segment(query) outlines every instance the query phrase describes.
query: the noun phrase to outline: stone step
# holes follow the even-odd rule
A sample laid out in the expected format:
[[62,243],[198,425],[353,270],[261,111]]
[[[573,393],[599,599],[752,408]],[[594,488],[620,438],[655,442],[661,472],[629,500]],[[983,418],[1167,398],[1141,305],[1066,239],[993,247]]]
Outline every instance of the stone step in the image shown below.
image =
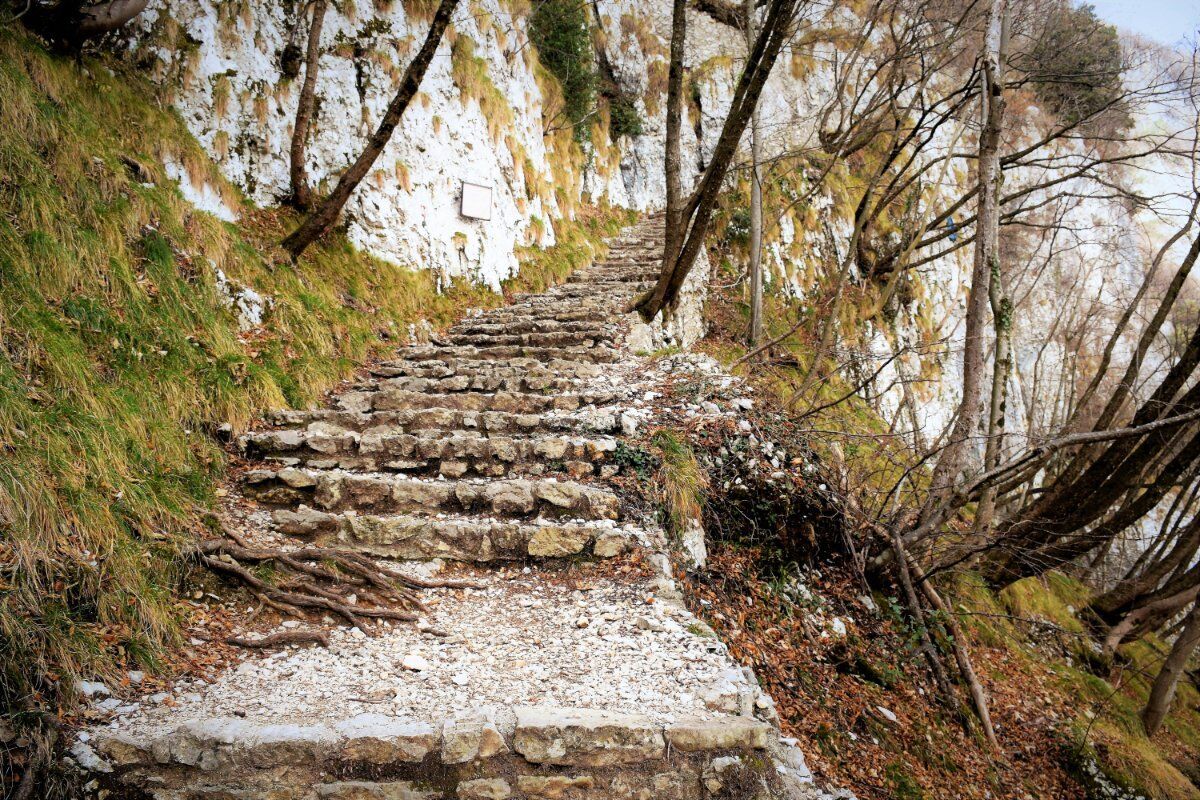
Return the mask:
[[360,391],[345,393],[337,402],[338,407],[359,412],[436,408],[466,411],[500,411],[517,414],[538,413],[551,410],[570,411],[589,405],[599,405],[613,402],[617,396],[613,391],[594,391],[555,394],[545,393],[464,391],[444,394],[403,390],[385,383],[373,391]]
[[[131,788],[157,800],[221,800],[228,798],[269,798],[273,800],[516,800],[556,800],[637,798],[675,800],[726,797],[789,798],[770,751],[780,749],[778,732],[766,723],[747,717],[694,718],[664,724],[638,714],[549,706],[521,706],[509,713],[512,720],[501,729],[492,715],[467,712],[445,720],[427,721],[369,712],[308,724],[284,724],[235,716],[206,718],[177,725],[147,736],[100,732],[86,748],[104,761],[103,784],[124,798]],[[754,794],[738,794],[747,785]]]
[[600,338],[611,332],[614,326],[605,325],[590,321],[568,321],[532,319],[512,320],[505,322],[494,321],[493,318],[480,316],[458,324],[451,328],[451,332],[469,334],[577,332]]
[[272,512],[273,523],[277,531],[319,546],[334,546],[380,557],[408,560],[442,559],[466,562],[588,556],[610,559],[640,545],[638,529],[620,527],[609,521],[563,522],[541,519],[524,522],[486,517],[335,514],[302,506],[295,510],[286,509]]
[[594,329],[589,331],[538,332],[515,332],[509,333],[497,332],[467,333],[451,332],[444,338],[447,343],[460,346],[467,345],[484,347],[511,346],[519,345],[545,347],[582,347],[589,348],[600,344],[611,346],[616,337],[616,332]]
[[458,392],[505,392],[532,393],[567,392],[579,386],[580,379],[565,377],[555,377],[551,374],[527,375],[498,373],[469,375],[454,375],[438,378],[404,377],[379,378],[355,384],[353,391],[373,392],[385,387],[390,387],[403,391],[443,394]]
[[361,433],[349,431],[334,433],[318,430],[253,431],[240,438],[240,445],[248,457],[315,469],[337,469],[373,472],[402,472],[408,474],[439,475],[450,478],[466,475],[497,477],[514,474],[537,475],[560,473],[576,478],[616,472],[616,466],[603,464],[616,448],[616,439],[561,435],[519,436],[489,436],[476,433]]
[[582,320],[588,323],[610,323],[612,319],[612,307],[597,308],[576,306],[572,303],[557,302],[546,305],[531,306],[527,303],[516,302],[512,305],[487,313],[486,320],[498,324],[513,321],[554,321],[558,323],[577,323]]
[[419,361],[400,359],[385,361],[374,367],[371,372],[380,377],[413,377],[442,379],[454,377],[507,378],[512,377],[590,379],[603,374],[605,368],[601,365],[591,362],[558,358],[545,361],[528,358],[513,358],[482,361],[475,359],[444,358],[440,359],[423,359]]
[[458,480],[427,480],[387,474],[359,474],[338,470],[330,471],[290,467],[279,470],[252,470],[243,475],[243,493],[251,499],[273,506],[305,504],[324,511],[345,511],[350,510],[421,515],[444,513],[484,514],[526,518],[540,516],[552,519],[618,519],[620,506],[618,498],[608,489],[567,480],[538,479]]
[[416,625],[381,626],[366,636],[359,630],[334,629],[327,647],[248,655],[244,662],[178,688],[170,704],[147,700],[109,724],[96,724],[69,749],[111,797],[143,797],[158,800],[596,800],[706,800],[710,798],[791,798],[792,760],[776,726],[751,714],[769,711],[769,701],[697,619],[675,601],[656,597],[650,581],[624,583],[598,575],[581,584],[500,564],[470,573],[479,589],[433,589],[425,593],[429,625],[448,634],[441,638],[424,635]]
[[635,270],[615,270],[611,272],[595,273],[586,275],[576,274],[567,278],[567,284],[601,284],[631,282],[651,282],[657,278],[657,271],[646,268],[639,268]]
[[346,431],[357,431],[361,433],[413,433],[421,431],[477,431],[490,434],[527,434],[541,432],[597,433],[606,434],[621,430],[621,415],[613,410],[584,408],[577,411],[534,414],[514,414],[496,411],[475,412],[446,409],[428,409],[372,412],[361,412],[330,409],[306,410],[283,410],[268,414],[267,421],[272,425],[288,428],[308,428],[335,434]]
[[589,347],[542,347],[521,345],[481,347],[477,346],[433,345],[417,345],[401,350],[402,357],[410,361],[445,361],[449,359],[472,361],[507,361],[513,359],[531,359],[547,362],[559,360],[588,361],[598,363],[611,363],[619,359],[620,355],[614,348],[600,345]]

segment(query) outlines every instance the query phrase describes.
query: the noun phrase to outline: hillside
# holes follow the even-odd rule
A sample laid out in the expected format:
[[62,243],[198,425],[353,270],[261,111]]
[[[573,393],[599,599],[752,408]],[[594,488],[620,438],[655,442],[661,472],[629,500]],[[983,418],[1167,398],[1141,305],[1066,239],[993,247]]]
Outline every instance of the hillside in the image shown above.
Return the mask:
[[[5,709],[25,719],[71,699],[79,676],[112,679],[130,669],[154,669],[179,642],[179,581],[191,570],[185,555],[212,508],[228,460],[222,445],[268,409],[308,406],[368,360],[456,320],[469,308],[496,305],[501,296],[465,283],[438,288],[436,275],[370,258],[336,235],[294,265],[274,245],[293,218],[283,212],[255,210],[225,181],[176,116],[147,101],[154,91],[134,72],[102,58],[75,65],[14,30],[2,33],[0,173],[6,176],[0,227],[0,334],[5,350],[0,411],[0,519],[4,519],[4,599],[0,607]],[[510,289],[545,287],[586,261],[618,215],[590,212],[559,231],[559,246],[545,255],[534,253]],[[185,164],[193,180],[212,188],[243,220],[231,224],[195,208],[167,175],[163,163]]]
[[[0,30],[0,779],[4,797],[551,800],[579,798],[1193,800],[1200,797],[1200,308],[1195,53],[1127,38],[1074,0],[759,4],[545,0],[131,2],[35,0]],[[324,212],[360,163],[366,163],[323,235],[299,255],[280,241]]]

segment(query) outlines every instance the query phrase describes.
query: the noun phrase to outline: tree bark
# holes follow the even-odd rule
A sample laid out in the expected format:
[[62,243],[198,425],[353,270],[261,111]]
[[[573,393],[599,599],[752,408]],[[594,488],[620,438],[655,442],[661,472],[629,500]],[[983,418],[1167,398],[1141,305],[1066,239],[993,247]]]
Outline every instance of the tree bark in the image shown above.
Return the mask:
[[306,167],[306,148],[315,107],[316,87],[319,69],[320,41],[328,0],[314,0],[306,52],[305,75],[299,99],[290,150],[290,166],[291,202],[296,208],[306,211],[311,209],[313,198]]
[[681,138],[683,98],[683,56],[686,42],[687,8],[686,0],[674,0],[669,61],[665,140],[664,170],[665,176],[665,214],[664,247],[659,281],[671,275],[678,257],[683,234],[682,189],[681,184]]
[[[750,183],[750,237],[749,250],[750,310],[749,345],[753,349],[761,341],[763,333],[763,281],[761,252],[763,231],[762,214],[762,190],[760,170],[760,137],[759,110],[756,104],[751,116],[750,131],[750,150],[751,160]],[[755,0],[746,0],[744,25],[748,53],[752,50],[757,33]]]
[[80,0],[65,0],[52,4],[30,2],[27,12],[20,17],[27,27],[50,40],[61,45],[76,47],[86,40],[119,29],[142,13],[148,5],[148,0],[116,0],[90,5]]
[[1136,604],[1139,599],[1151,593],[1181,565],[1190,563],[1200,546],[1200,516],[1191,521],[1174,546],[1165,556],[1155,561],[1137,576],[1120,582],[1110,590],[1095,598],[1089,606],[1102,617],[1110,619]]
[[1200,642],[1200,603],[1193,607],[1182,631],[1176,639],[1168,656],[1155,680],[1151,690],[1148,702],[1142,714],[1143,725],[1148,735],[1154,735],[1161,726],[1169,710],[1175,695],[1178,681],[1195,649]]
[[148,0],[111,0],[113,1],[86,8],[83,12],[82,18],[74,33],[78,39],[92,38],[118,29],[142,13],[148,4]]
[[999,226],[1002,173],[999,150],[1005,110],[1003,75],[1004,49],[1004,20],[1007,13],[1007,0],[992,0],[982,60],[984,86],[981,95],[981,132],[978,153],[978,219],[972,275],[967,304],[962,374],[962,396],[955,422],[945,448],[939,456],[931,477],[931,491],[920,516],[926,517],[941,494],[953,484],[962,466],[968,440],[974,435],[979,417],[984,354],[985,322],[991,274],[999,271]]
[[[989,406],[987,435],[984,458],[984,470],[989,471],[998,466],[1003,449],[1008,383],[1012,368],[1011,347],[1013,305],[1006,292],[1001,265],[997,259],[990,275],[989,296],[995,334],[995,346],[991,392]],[[995,513],[996,495],[995,487],[988,487],[981,495],[976,513],[975,532],[977,536],[986,537],[990,534]]]
[[1169,595],[1165,589],[1162,595],[1133,610],[1107,632],[1102,650],[1110,655],[1125,641],[1152,630],[1164,623],[1191,603],[1195,602],[1200,592],[1200,583],[1192,581],[1188,587]]
[[376,131],[370,138],[362,154],[341,177],[335,188],[313,211],[294,232],[281,242],[295,260],[308,246],[332,226],[350,196],[368,172],[390,139],[409,103],[417,91],[446,29],[459,0],[441,0],[421,49],[409,64],[398,89]]

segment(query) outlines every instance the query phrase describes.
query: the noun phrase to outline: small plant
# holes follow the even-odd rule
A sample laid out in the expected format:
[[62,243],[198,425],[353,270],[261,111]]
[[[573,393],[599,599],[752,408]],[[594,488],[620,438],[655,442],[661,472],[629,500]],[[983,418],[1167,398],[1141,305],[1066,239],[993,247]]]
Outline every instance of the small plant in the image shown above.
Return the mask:
[[891,796],[899,800],[924,800],[925,795],[921,787],[917,782],[908,772],[904,764],[898,761],[893,761],[885,767],[885,776],[891,790]]
[[648,478],[651,471],[657,466],[655,457],[647,450],[638,446],[631,447],[623,442],[618,442],[613,455],[613,460],[623,471],[628,470],[633,472],[643,479]]
[[637,107],[635,98],[625,92],[615,89],[610,98],[610,137],[614,142],[624,136],[633,137],[640,136],[644,131],[643,119]]

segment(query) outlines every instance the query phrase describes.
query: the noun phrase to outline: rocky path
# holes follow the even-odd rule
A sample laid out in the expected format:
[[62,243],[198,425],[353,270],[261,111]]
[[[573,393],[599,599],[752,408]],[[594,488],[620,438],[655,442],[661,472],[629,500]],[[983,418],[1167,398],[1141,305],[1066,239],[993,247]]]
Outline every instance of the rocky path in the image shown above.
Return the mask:
[[610,483],[619,439],[638,427],[638,410],[628,403],[644,361],[627,350],[625,305],[654,275],[662,222],[650,217],[613,241],[607,257],[553,290],[465,320],[432,343],[406,348],[326,409],[283,412],[241,441],[247,455],[258,463],[241,485],[247,525],[273,541],[351,548],[424,574],[443,569],[471,577],[478,587],[429,590],[425,617],[415,625],[382,623],[376,631],[335,628],[328,648],[288,649],[248,660],[210,682],[181,685],[170,703],[144,699],[115,707],[113,720],[82,735],[75,758],[97,774],[92,788],[116,796],[180,800],[253,797],[280,800],[602,798],[801,797],[811,790],[801,756],[779,737],[771,702],[705,626],[684,609],[671,576],[670,547],[658,525],[630,510]]

